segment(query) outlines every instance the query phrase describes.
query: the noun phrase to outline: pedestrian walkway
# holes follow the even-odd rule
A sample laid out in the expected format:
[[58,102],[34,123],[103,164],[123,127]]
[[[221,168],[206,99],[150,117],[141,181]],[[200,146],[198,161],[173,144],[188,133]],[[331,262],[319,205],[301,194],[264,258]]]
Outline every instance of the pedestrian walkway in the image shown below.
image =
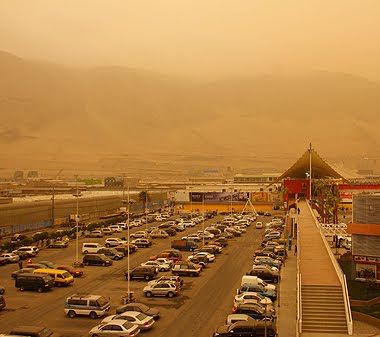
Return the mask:
[[281,271],[281,280],[279,286],[279,295],[277,313],[278,318],[277,325],[278,331],[278,335],[282,337],[292,337],[296,336],[296,315],[297,306],[296,302],[297,298],[296,279],[297,271],[297,260],[295,255],[293,251],[289,251],[289,254],[285,264]]

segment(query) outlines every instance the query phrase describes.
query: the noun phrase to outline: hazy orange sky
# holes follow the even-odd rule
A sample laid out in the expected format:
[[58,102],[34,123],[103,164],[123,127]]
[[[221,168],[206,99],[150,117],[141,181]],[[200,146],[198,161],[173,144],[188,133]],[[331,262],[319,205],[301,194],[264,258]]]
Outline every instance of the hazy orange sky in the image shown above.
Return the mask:
[[5,50],[23,57],[37,58],[66,64],[107,65],[120,65],[143,68],[179,75],[214,76],[249,74],[253,72],[281,71],[286,72],[296,69],[320,69],[358,74],[374,79],[380,79],[380,0],[355,1],[345,0],[324,1],[256,0],[86,0],[0,0],[0,50]]

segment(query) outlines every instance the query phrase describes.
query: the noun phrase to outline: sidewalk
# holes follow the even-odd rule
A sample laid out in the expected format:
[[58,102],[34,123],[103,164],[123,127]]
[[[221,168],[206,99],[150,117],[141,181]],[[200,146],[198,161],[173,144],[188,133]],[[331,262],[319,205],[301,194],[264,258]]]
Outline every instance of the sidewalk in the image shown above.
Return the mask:
[[288,251],[288,257],[285,261],[285,265],[281,271],[281,280],[279,284],[279,296],[277,314],[278,319],[277,324],[278,335],[282,337],[292,337],[296,336],[296,329],[297,307],[296,301],[297,299],[297,283],[296,279],[297,271],[297,260],[295,255],[294,257],[294,245],[291,251]]

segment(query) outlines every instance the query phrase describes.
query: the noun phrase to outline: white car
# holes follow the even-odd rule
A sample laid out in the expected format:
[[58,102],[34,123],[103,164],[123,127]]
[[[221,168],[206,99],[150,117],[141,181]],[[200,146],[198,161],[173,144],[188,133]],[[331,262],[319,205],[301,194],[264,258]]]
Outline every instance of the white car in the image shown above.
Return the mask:
[[125,222],[121,222],[116,224],[118,225],[123,229],[121,230],[126,230],[127,228],[127,223]]
[[192,221],[185,221],[181,223],[185,228],[191,227],[195,227],[195,223]]
[[257,222],[255,226],[257,230],[258,229],[262,229],[263,227],[263,223],[261,222]]
[[246,228],[245,228],[242,226],[235,225],[234,228],[242,232],[243,233],[247,232],[246,231]]
[[108,227],[112,230],[112,231],[116,233],[120,233],[122,232],[122,228],[118,225],[112,225]]
[[127,241],[123,240],[119,238],[107,238],[105,241],[105,245],[107,248],[111,247],[115,247],[122,244],[127,244]]
[[158,271],[165,272],[163,271],[168,271],[172,268],[171,267],[170,265],[165,263],[161,263],[156,260],[152,261],[148,261],[144,263],[141,264],[141,266],[148,266],[155,267]]
[[259,302],[265,298],[266,299],[270,300],[269,304],[273,304],[271,300],[267,297],[265,297],[262,295],[256,292],[243,292],[243,293],[236,295],[234,299],[234,304],[242,302],[246,300],[255,300],[259,301]]
[[20,259],[21,258],[17,255],[13,253],[5,253],[1,255],[0,254],[0,259],[7,261],[5,262],[8,263],[14,263],[19,261]]
[[155,261],[159,262],[157,263],[165,264],[169,265],[171,268],[174,263],[173,261],[166,258],[157,258]]
[[144,231],[138,231],[129,235],[131,236],[129,237],[134,238],[147,238],[150,236]]
[[108,323],[102,323],[92,328],[89,333],[89,337],[104,336],[132,337],[136,336],[141,332],[138,326],[129,322],[125,320],[117,320],[115,319]]
[[183,240],[188,240],[198,242],[202,239],[197,235],[199,234],[190,234],[187,236],[185,236],[180,239]]
[[188,260],[192,259],[194,257],[201,256],[205,256],[207,258],[208,262],[213,262],[215,259],[215,255],[210,253],[204,252],[198,252],[198,253],[191,255],[188,257]]
[[102,320],[102,323],[111,323],[115,320],[123,320],[131,323],[138,326],[140,330],[147,330],[151,329],[155,322],[153,318],[150,316],[148,316],[143,313],[135,311],[126,311],[126,312],[116,315],[111,315],[107,317]]
[[155,230],[150,233],[151,238],[167,238],[169,235],[163,230]]
[[228,314],[226,321],[226,325],[231,325],[237,322],[244,321],[249,321],[254,320],[253,318],[245,314],[230,314],[229,316]]
[[12,253],[17,254],[18,252],[27,253],[29,257],[37,255],[39,251],[38,247],[34,246],[23,246],[12,252]]
[[155,217],[155,221],[156,221],[160,222],[165,220],[165,218],[160,215],[158,215]]

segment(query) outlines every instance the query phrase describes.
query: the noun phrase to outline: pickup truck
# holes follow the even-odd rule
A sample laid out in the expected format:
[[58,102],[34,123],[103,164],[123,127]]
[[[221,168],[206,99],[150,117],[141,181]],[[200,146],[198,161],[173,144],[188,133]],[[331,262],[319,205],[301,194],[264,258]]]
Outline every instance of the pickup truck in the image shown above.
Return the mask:
[[188,251],[192,251],[198,248],[198,246],[195,242],[186,240],[175,240],[171,242],[171,248],[175,249]]

